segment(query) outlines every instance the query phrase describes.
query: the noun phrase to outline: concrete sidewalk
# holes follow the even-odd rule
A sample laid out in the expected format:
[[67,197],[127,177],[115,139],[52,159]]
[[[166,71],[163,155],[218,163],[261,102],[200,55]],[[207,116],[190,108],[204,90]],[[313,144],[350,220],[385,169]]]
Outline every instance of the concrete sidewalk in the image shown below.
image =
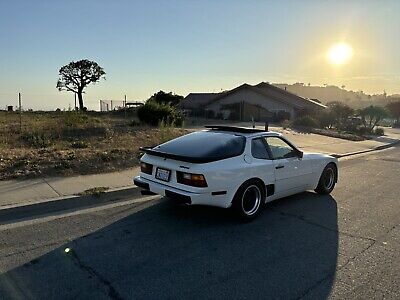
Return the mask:
[[73,195],[95,187],[105,187],[113,189],[133,186],[132,177],[139,173],[139,167],[117,172],[89,175],[66,177],[58,177],[34,179],[20,180],[0,181],[0,209],[6,207],[33,203],[45,199],[50,199]]
[[280,132],[302,150],[306,152],[314,152],[323,153],[331,155],[342,156],[351,153],[375,149],[375,148],[396,142],[398,140],[387,137],[361,141],[352,141],[310,133],[301,133],[291,130],[276,129],[276,131]]
[[[111,189],[115,189],[127,187],[133,187],[132,178],[139,173],[139,167],[119,172],[80,176],[64,177],[58,177],[22,180],[0,181],[0,209],[12,206],[30,204],[47,199],[58,198],[73,195],[95,187],[106,187]],[[317,152],[336,155],[340,157],[350,153],[372,150],[376,148],[390,144],[399,140],[396,135],[357,142],[335,138],[314,134],[306,134],[284,129],[277,127],[271,127],[270,130],[281,132],[297,146],[305,152]],[[395,135],[400,131],[394,131]]]

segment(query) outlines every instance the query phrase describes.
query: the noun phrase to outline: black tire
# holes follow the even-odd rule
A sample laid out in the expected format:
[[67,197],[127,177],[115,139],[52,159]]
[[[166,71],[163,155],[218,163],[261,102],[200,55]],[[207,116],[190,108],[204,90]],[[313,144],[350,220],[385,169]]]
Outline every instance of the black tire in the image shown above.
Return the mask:
[[319,194],[326,195],[331,193],[335,186],[337,180],[336,175],[337,174],[335,165],[333,163],[329,163],[324,169],[319,180],[318,187],[314,190]]
[[254,180],[249,180],[241,185],[235,195],[233,199],[233,207],[237,215],[244,220],[250,221],[257,217],[263,205],[265,198],[265,191],[262,186],[258,181]]

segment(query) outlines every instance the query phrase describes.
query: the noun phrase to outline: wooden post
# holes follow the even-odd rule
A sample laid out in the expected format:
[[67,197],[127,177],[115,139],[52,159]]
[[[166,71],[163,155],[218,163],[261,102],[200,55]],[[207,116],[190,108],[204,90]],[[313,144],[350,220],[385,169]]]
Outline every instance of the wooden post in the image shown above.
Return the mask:
[[20,133],[22,133],[22,108],[21,97],[21,93],[18,93],[19,106],[20,120]]
[[127,100],[125,99],[127,98],[125,94],[124,97],[124,112],[125,120],[127,116],[126,105]]

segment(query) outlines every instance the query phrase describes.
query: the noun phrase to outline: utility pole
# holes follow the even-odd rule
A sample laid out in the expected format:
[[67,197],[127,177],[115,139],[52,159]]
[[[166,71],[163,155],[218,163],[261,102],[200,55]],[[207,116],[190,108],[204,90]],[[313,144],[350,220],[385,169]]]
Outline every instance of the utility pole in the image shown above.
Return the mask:
[[19,108],[20,118],[20,133],[22,133],[22,110],[21,97],[21,93],[18,93]]
[[127,100],[126,101],[127,98],[125,94],[124,97],[124,110],[125,120],[127,116],[127,113],[126,108],[127,110],[126,106]]

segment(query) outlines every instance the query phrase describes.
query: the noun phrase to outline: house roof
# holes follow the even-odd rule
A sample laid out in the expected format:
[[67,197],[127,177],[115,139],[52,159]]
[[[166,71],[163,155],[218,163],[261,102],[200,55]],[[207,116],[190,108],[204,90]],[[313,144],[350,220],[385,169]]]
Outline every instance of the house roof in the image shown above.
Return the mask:
[[179,107],[186,108],[194,108],[198,107],[205,106],[215,99],[217,96],[221,94],[222,93],[189,93],[178,105]]
[[249,89],[255,92],[263,95],[269,98],[279,102],[283,102],[294,107],[299,108],[308,108],[313,107],[326,108],[326,106],[314,100],[310,100],[310,99],[299,96],[265,82],[262,82],[258,84],[253,86],[245,83],[231,90],[219,93],[191,93],[187,96],[184,99],[179,106],[186,108],[195,108],[201,106],[205,107],[210,104],[220,100],[231,94],[236,92],[242,89]]
[[[308,98],[302,97],[293,93],[270,84],[265,82],[262,82],[252,87],[260,90],[260,92],[264,92],[266,95],[271,96],[271,94],[275,95],[275,99],[278,100],[287,100],[288,104],[302,108],[305,107],[314,107],[316,106],[321,108],[325,108],[327,107],[318,101],[315,101],[315,99],[312,100]],[[286,98],[281,98],[277,95],[281,95],[285,97]],[[276,99],[276,98],[280,98],[281,99]]]

